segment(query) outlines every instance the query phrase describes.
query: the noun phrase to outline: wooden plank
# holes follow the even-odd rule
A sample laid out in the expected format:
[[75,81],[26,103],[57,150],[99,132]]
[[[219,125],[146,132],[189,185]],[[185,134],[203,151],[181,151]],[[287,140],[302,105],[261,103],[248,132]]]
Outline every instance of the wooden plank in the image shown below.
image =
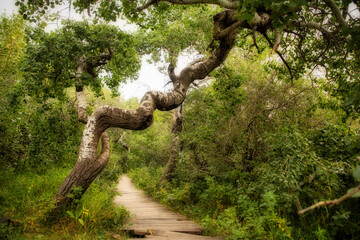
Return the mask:
[[143,232],[135,231],[135,233],[141,235],[145,235],[147,239],[170,239],[195,240],[223,240],[223,238],[219,237],[213,237],[197,235],[192,234],[180,233],[168,231],[154,229],[150,231],[152,232]]
[[128,209],[131,212],[130,217],[130,221],[126,227],[126,231],[132,231],[138,235],[146,236],[146,238],[163,240],[166,239],[182,239],[186,240],[189,239],[198,240],[209,239],[218,240],[224,238],[215,237],[201,236],[203,230],[201,226],[189,220],[183,215],[176,213],[147,196],[132,183],[128,176],[123,175],[116,189],[121,193],[121,196],[116,196],[114,201],[117,205],[121,205]]

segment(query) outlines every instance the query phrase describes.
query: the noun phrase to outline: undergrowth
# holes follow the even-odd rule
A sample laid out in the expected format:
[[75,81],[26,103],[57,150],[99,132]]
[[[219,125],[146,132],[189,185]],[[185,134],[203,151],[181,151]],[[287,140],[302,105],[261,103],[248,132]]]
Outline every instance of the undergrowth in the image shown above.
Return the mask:
[[[180,136],[181,145],[172,179],[164,184],[157,184],[166,165],[156,159],[136,167],[131,170],[130,175],[137,185],[166,205],[181,212],[203,224],[208,234],[224,236],[229,239],[358,239],[360,235],[359,198],[351,198],[338,205],[317,208],[301,216],[296,212],[317,202],[339,198],[359,183],[353,178],[352,173],[356,166],[360,164],[360,136],[359,125],[347,116],[336,99],[331,97],[325,90],[314,87],[309,80],[302,79],[289,83],[262,69],[260,60],[254,59],[255,63],[238,58],[236,68],[227,65],[215,71],[214,77],[218,79],[209,86],[204,86],[192,91],[187,97],[184,107],[184,129]],[[130,159],[136,159],[135,155]]]
[[20,172],[16,172],[9,170],[2,170],[0,174],[0,181],[4,187],[0,188],[0,202],[1,204],[0,215],[4,221],[1,223],[0,232],[1,239],[112,239],[109,232],[115,232],[122,235],[121,230],[130,213],[125,209],[114,205],[113,200],[116,193],[115,188],[115,183],[122,171],[116,168],[116,159],[118,155],[113,155],[108,167],[93,183],[86,192],[81,201],[77,203],[76,207],[69,209],[54,225],[47,222],[47,214],[52,205],[52,199],[56,192],[58,187],[65,178],[71,169],[70,167],[58,168],[56,167],[48,169],[45,173],[35,173],[31,171]]

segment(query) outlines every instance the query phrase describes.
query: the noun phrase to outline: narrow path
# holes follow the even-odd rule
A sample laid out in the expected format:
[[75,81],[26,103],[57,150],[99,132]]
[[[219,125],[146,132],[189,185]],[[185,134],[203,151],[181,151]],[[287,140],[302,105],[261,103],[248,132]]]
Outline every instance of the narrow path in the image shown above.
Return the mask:
[[116,189],[121,193],[121,196],[116,196],[114,201],[117,205],[121,206],[121,205],[131,212],[130,223],[126,226],[126,230],[132,231],[137,235],[141,235],[147,238],[163,240],[168,239],[174,240],[174,239],[209,240],[219,240],[224,238],[216,237],[201,236],[203,229],[197,224],[187,219],[184,216],[174,212],[147,196],[140,190],[136,188],[127,175],[123,175]]

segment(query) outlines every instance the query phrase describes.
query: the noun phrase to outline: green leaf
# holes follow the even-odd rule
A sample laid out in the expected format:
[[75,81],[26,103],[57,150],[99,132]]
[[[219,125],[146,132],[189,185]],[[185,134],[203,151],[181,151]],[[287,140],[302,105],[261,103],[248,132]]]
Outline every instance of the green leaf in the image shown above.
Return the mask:
[[[360,191],[359,191],[350,197],[355,198],[356,198],[360,197]],[[352,188],[348,189],[347,193],[348,193],[354,190],[356,188]]]
[[75,218],[75,217],[72,211],[67,211],[67,213],[71,218]]
[[75,216],[77,220],[79,217],[80,217],[83,211],[82,208],[81,210],[76,212],[76,216]]
[[254,14],[246,12],[245,12],[241,14],[240,17],[241,19],[246,20],[250,22],[253,20],[254,16]]
[[360,180],[360,166],[358,165],[353,172],[353,176],[356,180]]
[[294,1],[290,1],[289,4],[290,7],[293,8],[297,7],[297,3]]
[[78,219],[79,223],[83,226],[84,226],[84,221],[82,219]]

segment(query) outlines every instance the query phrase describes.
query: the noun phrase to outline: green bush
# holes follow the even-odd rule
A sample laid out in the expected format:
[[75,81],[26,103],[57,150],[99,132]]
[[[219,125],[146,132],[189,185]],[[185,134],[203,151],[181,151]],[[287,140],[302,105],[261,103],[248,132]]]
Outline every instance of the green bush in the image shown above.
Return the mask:
[[6,117],[1,117],[0,126],[5,137],[0,141],[1,151],[3,155],[1,167],[5,169],[8,168],[13,168],[19,171],[25,170],[29,168],[33,171],[44,172],[55,163],[58,166],[69,166],[76,156],[82,133],[82,125],[78,122],[75,107],[71,104],[67,104],[54,99],[43,104],[39,104],[29,99],[27,103],[23,103],[15,107],[9,107],[4,113]]

